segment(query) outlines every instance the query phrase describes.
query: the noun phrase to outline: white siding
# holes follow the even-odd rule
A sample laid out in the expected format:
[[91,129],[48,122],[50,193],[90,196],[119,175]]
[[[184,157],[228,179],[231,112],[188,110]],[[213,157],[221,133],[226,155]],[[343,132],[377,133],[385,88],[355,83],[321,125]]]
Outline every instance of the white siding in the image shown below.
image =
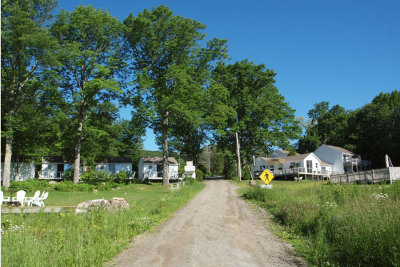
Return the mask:
[[[17,164],[12,162],[11,165],[11,175],[10,180],[12,181],[16,179],[20,181],[31,179],[35,178],[35,164],[33,163],[22,162]],[[4,169],[3,166],[4,162],[1,162],[1,181],[3,178],[3,173]]]
[[257,158],[255,161],[255,163],[251,165],[251,170],[253,174],[256,171],[262,171],[266,168],[268,168],[268,165],[266,161],[262,158]]
[[332,164],[332,171],[335,173],[344,173],[343,159],[342,152],[339,151],[329,147],[330,146],[322,145],[314,152],[320,159],[328,163]]

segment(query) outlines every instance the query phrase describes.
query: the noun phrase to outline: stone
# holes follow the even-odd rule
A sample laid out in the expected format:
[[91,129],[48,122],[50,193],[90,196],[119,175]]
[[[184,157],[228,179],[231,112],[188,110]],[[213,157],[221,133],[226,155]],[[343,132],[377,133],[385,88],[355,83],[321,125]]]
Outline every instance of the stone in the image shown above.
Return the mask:
[[249,185],[254,187],[255,185],[256,187],[256,182],[254,180],[250,180],[249,183]]
[[129,204],[125,199],[121,198],[114,198],[110,200],[101,199],[89,200],[78,204],[76,208],[75,213],[83,213],[89,211],[91,211],[100,207],[102,207],[105,209],[113,211],[128,210],[130,209]]

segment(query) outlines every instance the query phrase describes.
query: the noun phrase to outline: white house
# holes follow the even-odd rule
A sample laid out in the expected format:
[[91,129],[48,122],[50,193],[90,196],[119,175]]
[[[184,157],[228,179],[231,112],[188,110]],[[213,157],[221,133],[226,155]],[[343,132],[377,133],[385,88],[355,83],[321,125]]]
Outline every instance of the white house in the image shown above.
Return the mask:
[[360,156],[350,151],[343,148],[334,146],[328,145],[323,144],[314,152],[320,159],[328,163],[332,164],[332,169],[333,173],[339,173],[339,174],[347,172],[351,172],[360,170],[369,169],[371,165],[370,161],[361,160]]
[[61,156],[44,156],[46,157],[42,157],[42,164],[41,171],[39,174],[39,179],[62,179],[64,171],[65,171],[72,168],[72,165],[66,162],[64,158]]
[[[22,181],[35,178],[35,163],[31,162],[11,162],[11,166],[10,181]],[[3,180],[4,164],[4,162],[1,162],[1,180]]]
[[184,168],[184,176],[186,177],[190,177],[196,179],[196,175],[195,171],[196,167],[193,165],[193,161],[187,161],[186,166]]
[[122,171],[125,171],[129,173],[129,175],[132,175],[132,159],[129,157],[119,156],[117,157],[107,157],[103,162],[97,163],[95,165],[95,171],[107,171],[112,174],[114,174],[118,173]]
[[321,161],[314,153],[309,153],[307,154],[300,154],[292,156],[288,156],[279,158],[269,158],[261,157],[256,159],[255,163],[252,167],[252,172],[257,175],[266,168],[273,172],[275,176],[286,175],[313,175],[325,177],[329,175],[332,167],[329,163]]
[[[144,180],[142,179],[146,179],[155,180],[162,179],[163,175],[163,165],[162,167],[163,159],[160,157],[146,157],[140,159],[138,169],[138,178]],[[168,175],[169,179],[177,179],[178,177],[178,163],[174,157],[169,157],[168,160],[168,170],[169,168]]]

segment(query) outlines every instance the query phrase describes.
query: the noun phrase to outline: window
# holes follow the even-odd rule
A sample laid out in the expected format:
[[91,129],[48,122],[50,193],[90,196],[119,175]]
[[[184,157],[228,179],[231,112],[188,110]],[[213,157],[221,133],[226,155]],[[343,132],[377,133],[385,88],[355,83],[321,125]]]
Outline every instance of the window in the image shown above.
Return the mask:
[[274,171],[274,165],[270,165],[270,166],[269,170],[272,171]]
[[291,169],[295,167],[295,163],[294,162],[290,162],[290,167],[288,168],[292,168]]
[[116,167],[114,163],[110,164],[109,165],[109,171],[110,173],[115,174],[116,168],[114,167]]

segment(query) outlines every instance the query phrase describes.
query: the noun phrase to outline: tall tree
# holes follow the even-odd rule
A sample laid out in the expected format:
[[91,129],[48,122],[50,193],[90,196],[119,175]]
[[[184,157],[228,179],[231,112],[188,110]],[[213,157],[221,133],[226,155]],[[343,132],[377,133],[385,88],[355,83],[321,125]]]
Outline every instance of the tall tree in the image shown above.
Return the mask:
[[56,0],[2,0],[1,5],[2,18],[1,47],[2,54],[1,59],[2,79],[1,77],[2,127],[2,135],[5,139],[3,185],[8,189],[10,178],[10,171],[13,141],[15,132],[19,126],[17,118],[22,108],[36,98],[39,93],[45,86],[42,81],[41,76],[44,66],[54,63],[52,55],[56,45],[56,43],[51,36],[45,26],[51,19],[51,12],[56,6]]
[[76,119],[74,153],[74,183],[78,182],[80,178],[79,172],[81,161],[81,146],[83,129],[85,121],[88,117],[89,111],[94,108],[100,103],[109,101],[122,92],[118,79],[125,68],[122,46],[122,41],[123,25],[119,20],[110,15],[107,11],[100,9],[96,9],[91,6],[78,6],[72,13],[65,10],[61,10],[51,28],[51,32],[58,40],[62,48],[58,53],[59,59],[62,65],[57,71],[61,78],[59,85],[63,92],[64,96],[73,107],[74,113],[73,115]]
[[[214,71],[214,77],[217,82],[228,90],[230,97],[227,104],[234,110],[234,116],[229,119],[226,127],[219,132],[218,139],[219,146],[225,147],[232,151],[236,149],[237,159],[239,156],[239,148],[245,160],[250,160],[252,155],[267,154],[272,147],[285,147],[290,146],[291,140],[297,138],[300,132],[300,128],[294,116],[294,111],[289,106],[274,84],[274,78],[275,74],[272,70],[266,69],[264,64],[256,65],[245,60],[228,65],[220,63]],[[239,167],[240,159],[238,159],[238,174],[240,179]]]
[[385,163],[384,158],[386,153],[389,155],[394,165],[397,167],[400,162],[400,93],[397,89],[390,93],[381,93],[372,100],[372,102],[353,112],[348,125],[349,128],[348,135],[355,147],[355,151],[365,159],[371,160],[374,168],[385,167]]
[[160,6],[150,11],[146,9],[135,18],[132,14],[123,22],[127,27],[126,38],[130,44],[138,85],[133,94],[141,96],[150,126],[161,136],[163,155],[163,185],[169,184],[167,159],[169,153],[168,140],[173,122],[184,121],[196,127],[200,125],[203,112],[201,105],[204,92],[205,73],[210,71],[210,63],[224,55],[225,49],[225,41],[214,39],[208,42],[204,48],[200,44],[205,36],[201,31],[206,27],[200,23],[191,19],[173,15],[172,11],[165,6]]
[[314,108],[309,111],[308,114],[310,122],[303,137],[299,139],[298,150],[301,153],[306,153],[314,151],[322,144],[328,144],[347,148],[351,150],[354,148],[349,141],[346,133],[348,129],[347,124],[350,116],[350,112],[345,110],[344,108],[339,105],[334,105],[331,109],[328,101],[324,101],[314,105]]

